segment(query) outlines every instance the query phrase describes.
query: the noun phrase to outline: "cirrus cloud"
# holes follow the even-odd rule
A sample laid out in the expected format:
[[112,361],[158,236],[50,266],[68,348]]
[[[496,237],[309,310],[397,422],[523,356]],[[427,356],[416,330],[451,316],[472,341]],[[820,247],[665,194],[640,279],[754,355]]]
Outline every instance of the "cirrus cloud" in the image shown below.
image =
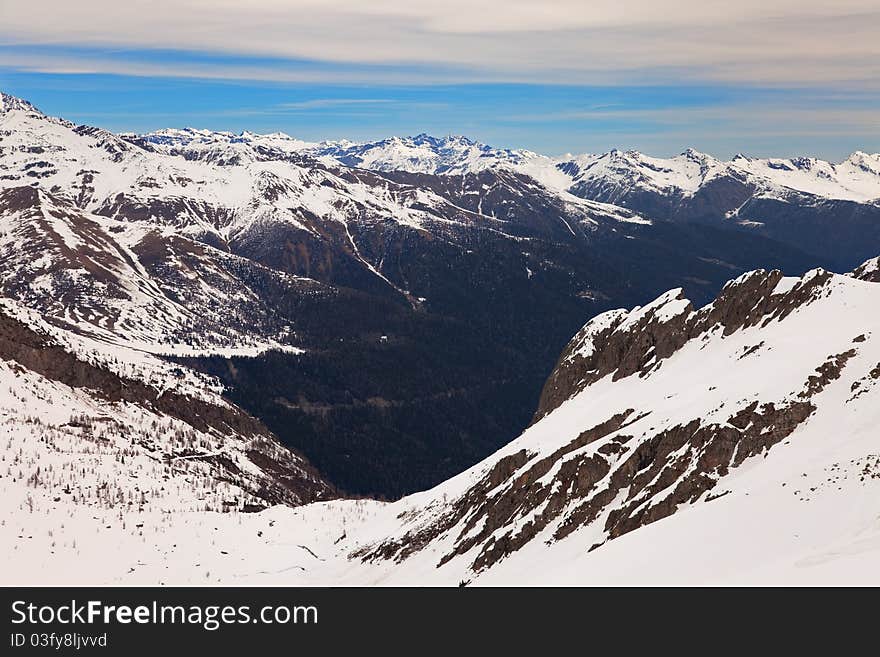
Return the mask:
[[[875,0],[838,0],[835,4],[813,0],[741,0],[737,3],[691,0],[660,2],[645,0],[447,0],[443,3],[396,0],[249,0],[127,0],[43,0],[38,13],[28,3],[3,3],[0,42],[8,47],[73,46],[144,52],[141,58],[118,59],[115,52],[63,57],[47,55],[27,61],[10,50],[3,65],[53,71],[119,72],[121,66],[155,75],[233,78],[256,75],[262,79],[283,81],[311,75],[350,80],[379,80],[391,82],[450,80],[549,81],[572,84],[652,81],[681,78],[754,84],[875,84],[880,77],[880,11]],[[146,51],[156,49],[224,55],[224,61],[156,63]],[[245,60],[252,57],[275,57],[273,65],[256,66]],[[335,63],[332,71],[313,66],[317,63]]]

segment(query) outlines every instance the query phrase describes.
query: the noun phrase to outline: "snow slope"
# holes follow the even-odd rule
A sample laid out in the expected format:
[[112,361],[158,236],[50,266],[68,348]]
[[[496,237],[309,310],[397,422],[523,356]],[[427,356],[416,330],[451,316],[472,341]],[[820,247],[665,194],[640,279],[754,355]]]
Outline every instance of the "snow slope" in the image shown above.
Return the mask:
[[730,163],[732,167],[784,187],[826,198],[850,200],[861,202],[877,202],[880,198],[880,154],[869,154],[858,151],[839,163],[832,163],[820,159],[804,157],[786,159],[770,158],[761,159],[738,156]]
[[[287,143],[284,138],[269,136],[243,141],[230,138],[217,147],[213,140],[188,140],[186,153],[174,148],[147,150],[139,144],[156,146],[157,135],[136,144],[105,131],[46,116],[19,100],[17,105],[8,101],[0,115],[0,188],[33,185],[57,195],[86,211],[115,218],[124,207],[130,220],[134,206],[142,208],[143,220],[173,228],[180,235],[199,238],[211,235],[223,244],[269,217],[309,229],[304,214],[346,221],[349,206],[363,204],[385,216],[414,224],[424,214],[393,198],[386,188],[376,190],[356,180],[347,181],[309,160],[287,158],[297,147],[264,149],[264,144]],[[175,143],[173,136],[187,131],[178,131],[162,137]],[[203,132],[189,131],[194,135],[207,138]]]
[[147,225],[124,223],[78,209],[39,189],[20,187],[0,191],[0,259],[3,263],[0,280],[4,294],[35,310],[56,326],[106,344],[108,349],[118,347],[151,354],[188,355],[215,353],[251,355],[270,349],[297,350],[270,307],[237,274],[242,267],[294,287],[317,287],[316,283],[262,268],[243,259]]
[[[17,309],[4,299],[0,314],[0,424],[3,428],[0,456],[0,491],[5,498],[2,539],[5,575],[27,566],[30,545],[47,548],[72,574],[76,544],[89,538],[67,522],[81,514],[93,518],[102,515],[102,530],[140,530],[139,515],[154,513],[161,523],[172,513],[245,511],[279,503],[296,504],[327,497],[331,490],[302,458],[285,448],[262,425],[222,399],[214,389],[199,387],[200,381],[179,368],[153,369],[149,377],[131,378],[93,357],[91,361],[72,352],[69,344],[52,337],[53,330],[36,330],[24,321],[29,311]],[[58,529],[36,537],[27,525],[36,520],[58,523]]]
[[[235,583],[274,584],[655,584],[879,584],[880,567],[880,285],[865,278],[866,266],[855,277],[816,271],[792,280],[773,272],[753,272],[730,282],[714,304],[694,311],[675,290],[643,308],[600,315],[573,339],[546,388],[538,420],[515,441],[473,468],[435,488],[389,504],[360,500],[318,503],[295,509],[274,508],[258,514],[185,512],[163,516],[145,510],[107,528],[108,515],[79,508],[52,509],[48,498],[26,514],[28,486],[4,477],[5,522],[17,528],[5,547],[10,559],[27,545],[28,557],[13,577],[26,582]],[[82,568],[72,575],[60,565],[75,555]],[[52,541],[65,545],[62,559],[52,552]]]

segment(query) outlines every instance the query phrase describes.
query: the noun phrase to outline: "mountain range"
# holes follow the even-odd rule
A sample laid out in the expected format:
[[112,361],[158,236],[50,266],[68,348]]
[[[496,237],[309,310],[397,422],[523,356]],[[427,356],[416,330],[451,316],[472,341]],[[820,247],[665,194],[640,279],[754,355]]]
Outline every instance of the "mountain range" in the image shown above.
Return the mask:
[[[838,164],[811,157],[777,158],[753,158],[740,154],[726,162],[692,149],[670,158],[656,158],[634,151],[613,150],[607,153],[549,157],[526,150],[496,149],[461,136],[438,138],[426,134],[362,143],[335,141],[312,143],[296,140],[284,134],[260,135],[188,130],[166,130],[134,138],[135,142],[157,151],[219,162],[246,161],[249,148],[307,155],[331,166],[340,165],[389,173],[399,171],[446,176],[473,174],[485,170],[505,169],[527,175],[555,192],[627,208],[651,218],[688,222],[705,222],[767,235],[818,256],[834,256],[843,266],[873,253],[859,247],[860,238],[867,232],[876,244],[876,209],[880,201],[880,154],[854,153]],[[843,224],[834,244],[828,244],[821,232],[829,220]],[[793,220],[791,206],[797,207],[797,217]]]
[[[708,567],[728,555],[727,577],[761,578],[773,558],[785,563],[778,577],[851,577],[877,538],[871,502],[876,470],[877,289],[880,246],[880,155],[856,154],[836,165],[811,158],[719,160],[692,150],[666,160],[629,152],[555,157],[485,146],[463,137],[399,137],[370,143],[301,141],[282,134],[227,133],[188,129],[121,135],[47,116],[23,100],[2,93],[0,100],[0,411],[8,431],[2,476],[5,523],[17,528],[7,549],[33,554],[22,576],[58,577],[73,557],[94,580],[124,582],[294,581],[308,583],[511,583],[532,571],[535,582],[561,581],[572,571],[583,581],[663,580],[652,568],[669,559],[696,581],[722,577]],[[728,546],[713,559],[689,561],[681,545],[713,539]],[[752,568],[752,548],[733,538],[758,522],[767,556]],[[626,565],[655,541],[657,558]],[[837,513],[844,499],[854,504],[852,513]],[[115,554],[98,555],[106,538]]]

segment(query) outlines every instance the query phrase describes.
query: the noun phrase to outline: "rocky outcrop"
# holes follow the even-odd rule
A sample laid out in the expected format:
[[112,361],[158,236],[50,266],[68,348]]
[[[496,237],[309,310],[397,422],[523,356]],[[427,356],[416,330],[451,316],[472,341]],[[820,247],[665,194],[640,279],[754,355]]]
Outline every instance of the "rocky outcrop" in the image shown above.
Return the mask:
[[783,275],[777,270],[770,271],[758,270],[726,284],[714,303],[696,311],[679,289],[667,293],[651,304],[628,313],[624,311],[612,311],[599,316],[587,324],[568,345],[543,390],[534,421],[543,417],[586,387],[609,375],[615,380],[634,375],[645,376],[689,341],[719,329],[726,336],[744,328],[757,326],[784,319],[793,310],[813,301],[832,274],[823,270],[815,270],[789,288],[778,291]]
[[[754,403],[730,417],[726,424],[702,424],[698,419],[659,432],[636,442],[624,429],[644,417],[631,410],[580,434],[577,439],[548,456],[536,459],[524,451],[505,457],[452,506],[451,511],[435,523],[417,533],[355,554],[366,561],[379,558],[403,560],[449,531],[456,536],[453,549],[440,559],[437,566],[477,548],[470,568],[479,573],[525,545],[553,524],[553,540],[562,540],[576,530],[603,517],[606,541],[673,514],[682,505],[697,501],[716,486],[720,478],[752,456],[763,453],[790,435],[816,408],[809,401],[799,401],[784,405]],[[611,437],[599,449],[568,457],[594,441]]]
[[880,256],[867,261],[850,274],[855,278],[869,282],[880,282]]

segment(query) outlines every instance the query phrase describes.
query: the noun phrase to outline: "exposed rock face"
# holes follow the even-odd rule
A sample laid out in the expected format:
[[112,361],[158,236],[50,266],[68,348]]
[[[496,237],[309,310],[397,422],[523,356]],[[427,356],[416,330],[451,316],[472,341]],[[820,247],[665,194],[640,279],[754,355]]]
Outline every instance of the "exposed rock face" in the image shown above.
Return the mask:
[[[476,548],[472,569],[479,572],[527,544],[551,524],[556,528],[552,538],[559,541],[578,529],[603,517],[607,541],[674,513],[682,505],[695,502],[715,487],[721,477],[750,457],[762,453],[790,435],[816,409],[810,402],[797,402],[777,408],[772,402],[761,406],[756,402],[728,419],[727,425],[701,425],[699,419],[667,429],[639,443],[633,450],[626,447],[635,437],[621,430],[646,416],[617,415],[604,423],[582,433],[577,439],[540,460],[524,450],[505,458],[453,505],[452,511],[426,530],[357,554],[365,559],[390,558],[401,560],[449,531],[457,535],[453,549],[438,562],[439,566]],[[593,453],[566,459],[567,455],[614,433],[614,437]],[[524,523],[516,522],[524,517],[531,518]]]
[[631,312],[611,311],[594,319],[570,342],[544,388],[535,418],[540,419],[582,389],[610,374],[615,380],[635,374],[643,376],[662,366],[662,362],[690,340],[697,338],[721,326],[725,336],[742,329],[783,319],[793,310],[815,300],[832,273],[817,269],[792,288],[783,292],[775,291],[783,277],[781,272],[759,270],[727,284],[715,302],[695,312],[680,290],[670,292],[644,308]]
[[[699,500],[702,495],[716,486],[718,479],[750,457],[762,453],[790,435],[816,408],[809,402],[798,402],[778,408],[771,402],[760,406],[756,402],[727,420],[730,426],[716,425],[701,426],[698,420],[665,431],[642,443],[619,468],[604,499],[613,499],[624,489],[628,490],[625,505],[609,512],[605,525],[610,540],[646,524],[659,520],[675,512],[680,505]],[[582,524],[591,521],[599,509],[590,501],[575,510],[559,528],[556,538],[562,538]]]
[[[563,481],[557,489],[540,481],[563,456],[622,428],[630,412],[619,414],[603,424],[583,432],[578,438],[550,455],[534,463],[528,470],[517,476],[512,485],[502,495],[489,495],[499,486],[509,483],[512,476],[536,456],[523,450],[500,459],[490,471],[455,504],[453,510],[427,531],[382,546],[375,552],[366,554],[369,558],[380,557],[402,559],[465,520],[465,525],[455,549],[441,560],[441,564],[458,554],[463,554],[475,546],[485,542],[496,532],[503,529],[518,515],[545,505],[544,511],[515,538],[508,534],[498,542],[493,537],[475,563],[475,568],[479,568],[524,545],[553,520],[572,494],[583,494],[608,472],[607,462],[601,457],[566,468],[560,475]],[[481,528],[477,526],[480,521],[485,521]]]

